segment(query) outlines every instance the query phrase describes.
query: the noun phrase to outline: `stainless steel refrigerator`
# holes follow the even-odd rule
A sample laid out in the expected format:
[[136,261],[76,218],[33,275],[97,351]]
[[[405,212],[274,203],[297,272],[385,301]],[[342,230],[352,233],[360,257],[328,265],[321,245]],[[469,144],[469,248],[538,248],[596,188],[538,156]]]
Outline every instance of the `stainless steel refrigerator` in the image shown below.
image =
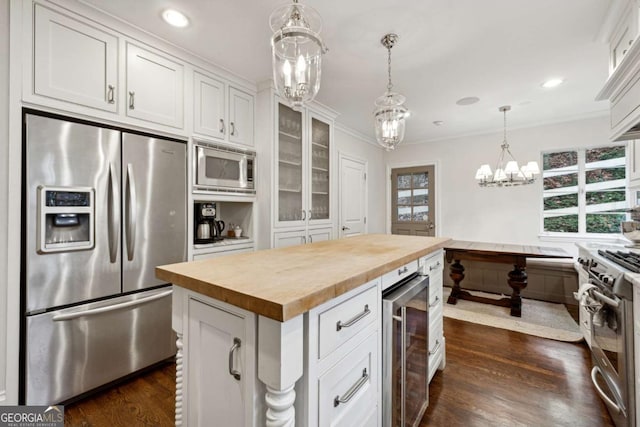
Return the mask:
[[171,285],[155,279],[154,266],[186,260],[186,146],[183,142],[141,135],[28,111],[24,115],[23,157],[24,161],[23,184],[22,305],[22,328],[21,401],[26,404],[47,405],[62,402],[174,355],[175,343],[171,325]]

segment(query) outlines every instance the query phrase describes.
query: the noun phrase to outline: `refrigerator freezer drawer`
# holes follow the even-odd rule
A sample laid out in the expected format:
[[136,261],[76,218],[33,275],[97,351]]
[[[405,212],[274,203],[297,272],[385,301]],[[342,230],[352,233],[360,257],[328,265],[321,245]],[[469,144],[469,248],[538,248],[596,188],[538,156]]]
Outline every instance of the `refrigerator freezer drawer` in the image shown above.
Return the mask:
[[143,368],[175,355],[175,338],[171,328],[171,286],[158,289],[71,308],[27,317],[25,403],[31,405],[47,405],[61,402]]

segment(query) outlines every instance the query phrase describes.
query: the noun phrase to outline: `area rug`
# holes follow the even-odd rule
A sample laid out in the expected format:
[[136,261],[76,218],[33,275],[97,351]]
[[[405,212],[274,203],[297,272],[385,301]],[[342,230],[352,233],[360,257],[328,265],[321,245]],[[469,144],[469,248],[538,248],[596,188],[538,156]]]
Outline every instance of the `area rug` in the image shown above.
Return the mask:
[[[444,316],[447,317],[479,324],[510,330],[540,337],[569,342],[580,342],[583,338],[579,326],[573,319],[564,305],[522,298],[522,317],[520,318],[510,316],[510,308],[464,300],[460,300],[454,305],[445,303],[452,288],[443,287],[444,302]],[[495,299],[499,299],[506,296],[475,291],[469,291],[474,295]]]

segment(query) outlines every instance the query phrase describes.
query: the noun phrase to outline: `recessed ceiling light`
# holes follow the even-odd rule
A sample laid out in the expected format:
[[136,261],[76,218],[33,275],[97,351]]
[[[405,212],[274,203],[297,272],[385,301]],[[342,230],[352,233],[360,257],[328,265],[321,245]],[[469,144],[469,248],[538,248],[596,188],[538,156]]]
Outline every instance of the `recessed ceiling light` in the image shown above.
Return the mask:
[[551,78],[553,79],[549,79],[540,85],[544,88],[554,88],[560,85],[564,82],[564,80],[560,78]]
[[479,102],[479,98],[477,97],[465,97],[463,98],[462,98],[457,101],[456,102],[457,105],[470,105]]
[[432,121],[434,122],[432,123],[436,126],[441,126],[445,123],[441,120]]
[[182,13],[174,9],[167,9],[162,12],[162,17],[168,24],[179,28],[183,28],[189,25],[189,19]]

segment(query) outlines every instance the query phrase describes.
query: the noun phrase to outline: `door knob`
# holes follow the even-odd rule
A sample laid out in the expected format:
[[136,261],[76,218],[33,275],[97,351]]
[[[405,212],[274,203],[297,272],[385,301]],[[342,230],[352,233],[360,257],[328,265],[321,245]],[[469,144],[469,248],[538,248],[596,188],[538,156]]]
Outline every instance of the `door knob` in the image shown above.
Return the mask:
[[342,231],[350,230],[350,228],[345,226],[342,226]]

